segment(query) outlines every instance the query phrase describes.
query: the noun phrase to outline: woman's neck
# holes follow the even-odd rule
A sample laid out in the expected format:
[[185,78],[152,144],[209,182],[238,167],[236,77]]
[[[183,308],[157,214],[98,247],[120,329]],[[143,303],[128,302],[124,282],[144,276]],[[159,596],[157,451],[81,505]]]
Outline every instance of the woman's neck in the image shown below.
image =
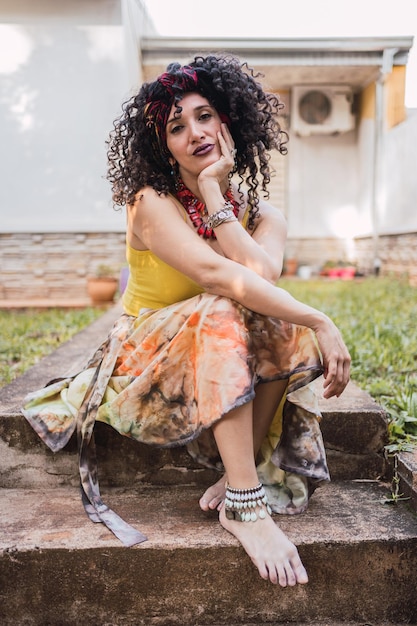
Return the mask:
[[[198,180],[196,177],[185,174],[184,176],[180,174],[181,178],[184,184],[201,202],[205,203],[205,200],[201,194],[198,184]],[[220,189],[223,196],[229,188],[229,181],[226,177],[226,179],[220,183]]]

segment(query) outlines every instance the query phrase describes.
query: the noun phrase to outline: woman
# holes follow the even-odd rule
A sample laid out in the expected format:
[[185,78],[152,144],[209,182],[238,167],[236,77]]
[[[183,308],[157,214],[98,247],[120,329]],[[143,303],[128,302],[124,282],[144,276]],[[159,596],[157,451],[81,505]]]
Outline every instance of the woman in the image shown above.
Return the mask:
[[[145,85],[125,104],[109,141],[109,175],[116,203],[127,206],[127,256],[131,272],[123,300],[125,312],[109,338],[79,376],[61,381],[27,398],[24,413],[36,430],[54,450],[64,446],[78,422],[80,445],[80,469],[86,509],[93,521],[104,521],[128,546],[144,539],[102,504],[95,475],[92,433],[95,419],[107,422],[123,434],[149,444],[161,446],[188,445],[192,456],[209,465],[219,453],[225,474],[201,496],[200,505],[204,511],[218,509],[220,524],[238,539],[264,578],[285,587],[309,581],[297,550],[271,517],[271,510],[289,514],[303,511],[316,481],[328,479],[315,399],[308,384],[323,373],[324,397],[340,396],[349,379],[350,357],[337,328],[326,315],[298,301],[276,285],[282,269],[286,227],[281,213],[258,196],[269,183],[268,150],[277,149],[284,154],[286,137],[276,119],[282,105],[275,96],[265,93],[250,70],[229,56],[196,57],[187,67],[174,63],[154,81]],[[268,484],[269,501],[260,477]],[[215,452],[209,440],[208,434],[214,436]],[[238,186],[230,181],[236,173]]]

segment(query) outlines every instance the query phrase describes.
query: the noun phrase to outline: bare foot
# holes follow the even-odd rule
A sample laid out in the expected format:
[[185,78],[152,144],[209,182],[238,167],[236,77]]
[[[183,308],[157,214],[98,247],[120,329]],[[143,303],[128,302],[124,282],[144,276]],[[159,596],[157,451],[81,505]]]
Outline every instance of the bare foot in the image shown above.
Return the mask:
[[299,556],[297,549],[284,534],[269,515],[254,522],[243,522],[227,519],[224,506],[219,512],[219,521],[224,528],[238,539],[258,570],[262,578],[275,584],[279,583],[283,587],[308,583],[308,576]]
[[214,510],[216,509],[220,511],[223,501],[225,497],[226,487],[226,482],[227,478],[224,474],[216,483],[207,489],[199,501],[200,508],[204,511]]

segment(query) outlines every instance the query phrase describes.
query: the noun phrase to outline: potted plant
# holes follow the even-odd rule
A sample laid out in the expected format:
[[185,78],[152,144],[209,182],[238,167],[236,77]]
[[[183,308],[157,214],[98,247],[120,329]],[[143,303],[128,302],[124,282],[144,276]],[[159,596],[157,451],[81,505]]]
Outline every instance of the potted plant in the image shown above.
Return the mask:
[[295,276],[297,272],[298,268],[298,260],[295,258],[286,258],[284,261],[284,274],[288,276]]
[[118,286],[118,279],[115,275],[113,268],[109,265],[101,264],[96,267],[95,275],[88,278],[87,285],[87,291],[91,299],[93,305],[103,305],[113,302]]
[[356,274],[356,267],[353,265],[343,261],[333,262],[335,261],[326,261],[321,270],[320,275],[329,277],[333,279],[338,278],[345,280],[350,280],[354,278]]

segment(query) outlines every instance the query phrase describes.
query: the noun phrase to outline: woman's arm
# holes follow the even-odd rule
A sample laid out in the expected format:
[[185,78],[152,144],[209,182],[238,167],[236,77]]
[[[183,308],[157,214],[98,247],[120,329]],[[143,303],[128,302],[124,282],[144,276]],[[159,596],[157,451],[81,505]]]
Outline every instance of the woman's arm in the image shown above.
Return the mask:
[[191,230],[181,217],[173,200],[168,197],[159,196],[154,190],[147,188],[140,193],[134,206],[129,208],[131,228],[136,236],[161,259],[202,286],[207,292],[227,297],[258,313],[308,327],[315,331],[322,354],[325,371],[325,397],[341,394],[349,379],[349,369],[350,359],[348,351],[336,326],[325,314],[296,300],[287,292],[275,286],[251,269],[217,253]]
[[[257,221],[255,230],[251,236],[238,222],[225,222],[215,229],[217,241],[224,255],[228,258],[247,267],[275,285],[282,272],[284,252],[287,232],[286,220],[281,212],[264,201],[260,201],[259,206],[261,217]],[[222,208],[222,200],[212,202],[212,206]],[[208,209],[211,214],[216,211]]]
[[[282,272],[283,258],[287,231],[285,219],[282,212],[263,201],[259,201],[260,217],[257,221],[255,230],[252,236],[236,222],[226,222],[216,228],[216,237],[224,256],[251,269],[264,278],[275,284]],[[221,192],[221,186],[227,178],[234,165],[232,152],[234,143],[227,126],[223,124],[221,133],[217,133],[222,155],[219,160],[201,172],[198,181],[199,189],[204,199],[209,214],[215,213],[224,207],[224,198]],[[238,191],[234,189],[235,198],[240,200]]]

